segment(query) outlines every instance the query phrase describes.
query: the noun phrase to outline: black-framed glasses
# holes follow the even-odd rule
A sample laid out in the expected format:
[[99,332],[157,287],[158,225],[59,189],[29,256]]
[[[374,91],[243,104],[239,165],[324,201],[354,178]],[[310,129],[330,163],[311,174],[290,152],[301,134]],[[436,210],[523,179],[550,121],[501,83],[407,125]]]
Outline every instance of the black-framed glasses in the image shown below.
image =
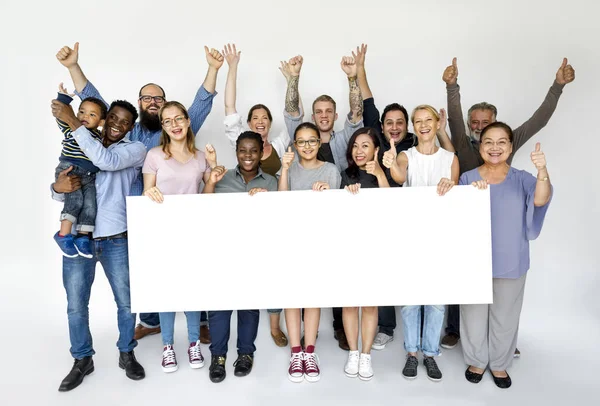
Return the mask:
[[182,124],[185,120],[186,119],[185,117],[180,115],[181,116],[177,116],[173,119],[166,119],[162,121],[162,123],[163,127],[168,128],[169,128],[175,123],[178,125]]
[[142,102],[148,103],[154,100],[154,102],[159,103],[163,103],[165,102],[165,98],[162,96],[157,96],[143,95],[139,97],[139,100],[144,101]]
[[316,138],[311,138],[313,139],[305,140],[297,140],[293,142],[299,147],[303,147],[307,144],[313,147],[319,145],[320,141],[320,140]]

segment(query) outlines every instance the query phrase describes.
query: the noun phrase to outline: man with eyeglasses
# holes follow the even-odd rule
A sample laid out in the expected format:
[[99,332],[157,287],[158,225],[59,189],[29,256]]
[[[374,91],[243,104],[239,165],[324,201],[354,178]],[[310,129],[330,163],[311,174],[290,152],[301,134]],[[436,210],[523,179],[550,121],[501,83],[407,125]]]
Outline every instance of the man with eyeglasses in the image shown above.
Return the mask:
[[[129,140],[142,142],[148,150],[158,146],[162,129],[158,116],[158,112],[166,100],[165,92],[162,87],[154,83],[148,83],[139,90],[138,103],[140,114],[140,119],[129,133]],[[188,111],[191,122],[191,128],[194,134],[197,134],[212,108],[213,99],[216,94],[216,84],[217,74],[224,61],[223,56],[215,49],[209,50],[205,45],[204,50],[209,67],[204,81],[197,92],[193,102]],[[73,48],[66,46],[60,49],[56,56],[60,63],[68,69],[75,87],[76,93],[82,100],[88,97],[95,97],[105,102],[99,92],[84,74],[78,62],[79,43],[75,43]],[[146,336],[160,333],[159,317],[157,313],[141,313],[140,322],[136,327],[134,339],[138,340]],[[203,344],[210,344],[210,337],[206,312],[202,312],[200,339]],[[141,172],[134,182],[130,190],[130,196],[141,196],[143,191],[143,178]]]

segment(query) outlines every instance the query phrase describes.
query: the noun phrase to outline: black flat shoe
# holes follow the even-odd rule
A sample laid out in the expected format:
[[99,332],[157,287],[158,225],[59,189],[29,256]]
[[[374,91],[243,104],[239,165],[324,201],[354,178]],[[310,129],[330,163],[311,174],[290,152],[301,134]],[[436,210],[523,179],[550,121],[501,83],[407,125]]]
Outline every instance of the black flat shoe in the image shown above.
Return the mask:
[[483,373],[480,374],[470,371],[468,367],[465,372],[465,376],[466,380],[472,383],[476,384],[480,382],[483,376]]
[[234,371],[234,375],[238,377],[242,377],[247,375],[251,372],[253,365],[253,354],[240,354],[236,360],[233,365],[235,367]]
[[226,357],[224,356],[214,356],[214,354],[211,358],[211,363],[209,369],[209,377],[212,383],[218,383],[222,381],[226,378],[226,371],[225,367]]
[[139,363],[136,359],[133,350],[130,352],[120,352],[119,359],[119,367],[125,370],[127,377],[133,380],[142,380],[145,376],[145,371],[143,367]]
[[58,390],[62,392],[70,391],[80,385],[83,381],[85,377],[90,374],[94,371],[94,366],[92,356],[82,358],[81,360],[74,359],[74,364],[71,370],[67,376],[63,380],[60,385]]
[[507,372],[507,377],[503,378],[498,377],[494,376],[491,370],[490,369],[490,374],[492,374],[493,379],[496,386],[502,389],[506,389],[510,387],[512,383],[510,376],[509,376]]

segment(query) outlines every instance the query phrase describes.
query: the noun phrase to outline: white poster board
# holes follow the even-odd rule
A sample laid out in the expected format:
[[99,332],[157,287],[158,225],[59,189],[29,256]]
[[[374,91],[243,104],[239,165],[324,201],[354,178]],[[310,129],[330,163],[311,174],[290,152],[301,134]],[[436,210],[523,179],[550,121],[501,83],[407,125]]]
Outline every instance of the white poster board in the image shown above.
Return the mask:
[[252,197],[244,193],[166,196],[163,204],[156,204],[146,197],[127,197],[127,204],[132,312],[138,312],[388,305],[492,303],[492,268],[489,190],[481,191],[469,186],[456,186],[444,197],[437,196],[436,187],[365,189],[355,196],[343,190],[260,193]]

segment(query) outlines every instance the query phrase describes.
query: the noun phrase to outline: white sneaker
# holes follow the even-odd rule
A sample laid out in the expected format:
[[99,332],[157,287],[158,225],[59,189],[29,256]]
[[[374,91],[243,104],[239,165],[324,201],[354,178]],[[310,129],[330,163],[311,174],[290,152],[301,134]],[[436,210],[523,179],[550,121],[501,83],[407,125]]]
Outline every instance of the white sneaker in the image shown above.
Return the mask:
[[164,372],[168,373],[177,371],[178,366],[175,353],[171,344],[168,344],[164,346],[162,358],[162,368]]
[[371,363],[371,355],[367,354],[361,353],[359,362],[358,375],[361,380],[369,381],[374,375],[373,370]]
[[388,343],[392,341],[393,341],[393,336],[390,336],[384,333],[378,332],[373,342],[372,349],[377,350],[383,350]]
[[349,351],[347,361],[344,368],[345,375],[348,377],[353,378],[357,377],[359,372],[359,350],[355,351]]

